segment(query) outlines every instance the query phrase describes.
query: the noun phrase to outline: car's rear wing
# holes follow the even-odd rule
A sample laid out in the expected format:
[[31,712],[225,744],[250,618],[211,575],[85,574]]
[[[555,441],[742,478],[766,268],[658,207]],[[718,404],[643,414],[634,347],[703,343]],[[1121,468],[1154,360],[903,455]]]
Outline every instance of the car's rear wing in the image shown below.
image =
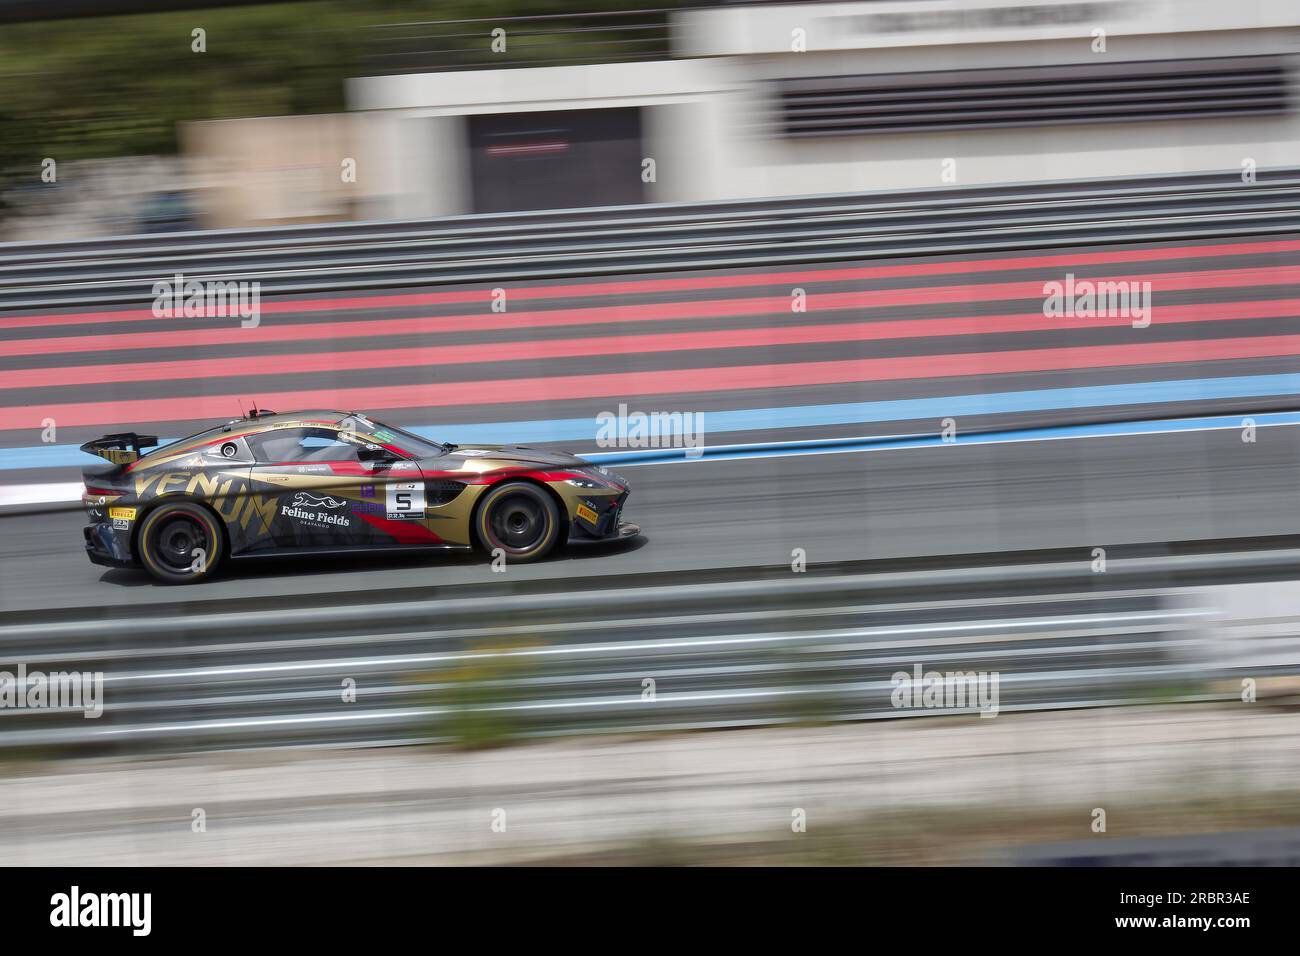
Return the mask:
[[143,449],[158,445],[158,437],[127,432],[108,435],[88,442],[80,446],[81,451],[96,455],[116,465],[129,464],[139,459]]

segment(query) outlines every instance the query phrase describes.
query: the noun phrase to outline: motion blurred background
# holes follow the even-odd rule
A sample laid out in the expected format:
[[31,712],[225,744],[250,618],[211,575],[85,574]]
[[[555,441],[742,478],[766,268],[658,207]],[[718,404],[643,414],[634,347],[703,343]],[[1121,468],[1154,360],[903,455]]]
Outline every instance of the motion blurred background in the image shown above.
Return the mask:
[[[866,0],[844,3],[683,3],[522,0],[227,4],[0,0],[0,666],[104,672],[105,714],[0,709],[0,847],[9,863],[643,863],[1294,863],[1300,855],[1297,749],[1300,384],[1300,10],[1291,0]],[[81,549],[81,442],[120,429],[175,438],[239,414],[249,399],[276,410],[355,408],[440,440],[553,444],[620,468],[643,539],[496,573],[480,558],[249,563],[187,590],[89,565]],[[706,451],[597,447],[598,415],[620,408],[704,415]],[[258,320],[157,315],[154,284],[174,277],[258,284]],[[899,706],[896,673],[997,674],[1000,708]],[[1143,312],[1050,308],[1050,289],[1085,282],[1145,295]]]
[[[708,201],[1092,178],[1238,169],[1244,157],[1265,168],[1294,164],[1298,132],[1293,100],[1294,10],[1283,0],[1236,6],[1201,0],[991,3],[893,2],[786,4],[568,4],[543,0],[278,4],[34,3],[12,0],[2,5],[5,229],[10,239],[35,239],[354,220],[380,220],[618,204]],[[37,176],[47,156],[61,166],[56,184]],[[356,160],[355,183],[339,175],[345,156]],[[941,181],[937,167],[948,157],[960,168]],[[641,176],[644,158],[656,160],[653,180]]]

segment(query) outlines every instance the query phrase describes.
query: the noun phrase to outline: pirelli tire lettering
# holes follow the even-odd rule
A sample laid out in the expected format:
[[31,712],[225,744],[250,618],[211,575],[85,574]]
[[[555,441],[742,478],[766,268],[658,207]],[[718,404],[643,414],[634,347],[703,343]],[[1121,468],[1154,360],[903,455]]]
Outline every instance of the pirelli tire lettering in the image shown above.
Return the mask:
[[289,415],[266,413],[220,425],[160,449],[141,454],[156,438],[125,432],[106,436],[81,446],[110,464],[84,471],[87,489],[83,500],[90,523],[83,531],[89,560],[108,566],[140,566],[165,583],[191,583],[209,578],[228,558],[374,549],[503,550],[512,561],[537,561],[567,541],[617,539],[639,533],[620,519],[628,488],[624,479],[568,453],[514,446],[456,447],[373,422],[359,413],[314,412]]

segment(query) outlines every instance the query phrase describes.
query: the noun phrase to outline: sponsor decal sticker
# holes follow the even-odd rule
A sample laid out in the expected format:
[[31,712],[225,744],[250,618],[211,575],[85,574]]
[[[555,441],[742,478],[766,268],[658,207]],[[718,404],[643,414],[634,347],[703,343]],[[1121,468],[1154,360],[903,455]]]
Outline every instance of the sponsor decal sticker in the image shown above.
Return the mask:
[[577,509],[577,516],[581,519],[594,524],[598,523],[599,517],[594,510],[584,503],[580,503]]
[[396,482],[386,485],[386,504],[387,516],[390,520],[401,519],[419,519],[424,517],[425,507],[425,496],[423,484],[416,482]]
[[300,492],[295,495],[293,502],[294,506],[304,507],[338,509],[345,505],[347,501],[327,495],[319,497],[308,492]]
[[328,495],[319,497],[307,492],[299,492],[294,497],[291,503],[282,505],[280,513],[283,517],[291,518],[313,526],[322,527],[334,526],[341,527],[351,527],[351,521],[346,515],[332,512],[345,507],[348,503],[345,499],[339,499]]
[[109,516],[115,530],[128,530],[131,522],[136,519],[137,509],[133,507],[111,507],[109,510]]

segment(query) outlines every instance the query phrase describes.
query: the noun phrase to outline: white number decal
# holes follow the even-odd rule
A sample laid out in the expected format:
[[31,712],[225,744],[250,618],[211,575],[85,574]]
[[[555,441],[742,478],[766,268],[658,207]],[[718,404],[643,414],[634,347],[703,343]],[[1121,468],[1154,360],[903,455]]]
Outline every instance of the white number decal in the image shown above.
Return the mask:
[[416,482],[400,482],[386,484],[386,510],[388,519],[423,518],[425,510],[425,497],[423,484]]

